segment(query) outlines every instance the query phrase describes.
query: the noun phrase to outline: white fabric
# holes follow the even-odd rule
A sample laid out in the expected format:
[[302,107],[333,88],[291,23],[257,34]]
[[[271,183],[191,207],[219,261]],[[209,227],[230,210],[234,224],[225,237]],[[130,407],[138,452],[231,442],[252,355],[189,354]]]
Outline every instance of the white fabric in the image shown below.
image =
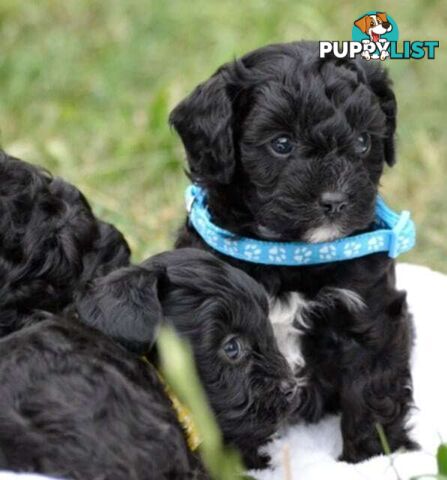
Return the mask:
[[[413,436],[422,445],[422,451],[394,455],[393,467],[386,456],[378,456],[357,465],[350,465],[336,460],[341,451],[341,439],[339,417],[329,417],[317,424],[305,427],[301,426],[290,429],[281,440],[272,443],[267,449],[272,456],[273,469],[251,473],[259,480],[397,480],[399,474],[400,480],[407,480],[413,476],[434,473],[436,468],[435,453],[441,437],[447,442],[447,383],[445,379],[445,346],[447,342],[447,276],[419,266],[402,264],[398,266],[398,287],[408,291],[408,301],[415,320],[417,336],[413,362],[414,396],[418,408],[411,420],[414,425]],[[25,474],[19,475],[6,472],[0,474],[0,480],[41,480],[46,477]]]
[[1,472],[0,473],[0,480],[43,480],[47,479],[50,480],[57,480],[56,478],[50,477],[33,474],[20,473],[16,473],[4,471],[3,471]]
[[417,337],[413,359],[413,374],[415,403],[418,408],[410,421],[414,425],[413,436],[421,445],[423,451],[393,455],[393,466],[388,457],[381,455],[355,465],[336,461],[342,447],[339,418],[334,416],[327,418],[315,425],[293,427],[282,438],[272,443],[267,450],[272,456],[274,469],[257,472],[253,475],[260,480],[321,480],[326,478],[333,480],[406,480],[417,475],[433,474],[436,470],[435,453],[442,437],[447,442],[447,384],[445,374],[447,335],[447,276],[420,266],[400,264],[397,270],[397,278],[398,288],[407,290],[410,308],[414,316]]

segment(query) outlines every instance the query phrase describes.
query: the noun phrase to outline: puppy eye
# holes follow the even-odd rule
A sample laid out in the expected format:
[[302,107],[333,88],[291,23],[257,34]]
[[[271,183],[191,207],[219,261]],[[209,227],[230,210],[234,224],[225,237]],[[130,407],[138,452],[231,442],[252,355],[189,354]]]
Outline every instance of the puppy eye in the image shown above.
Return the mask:
[[366,133],[363,133],[357,137],[355,147],[355,153],[362,156],[366,155],[369,151],[371,146],[371,140],[370,135]]
[[280,155],[284,155],[288,154],[292,151],[293,147],[293,145],[291,139],[287,136],[279,136],[271,141],[271,147],[275,153],[279,154]]
[[231,360],[234,361],[239,359],[242,355],[242,346],[239,340],[235,337],[233,337],[224,343],[223,347],[223,351],[226,356]]

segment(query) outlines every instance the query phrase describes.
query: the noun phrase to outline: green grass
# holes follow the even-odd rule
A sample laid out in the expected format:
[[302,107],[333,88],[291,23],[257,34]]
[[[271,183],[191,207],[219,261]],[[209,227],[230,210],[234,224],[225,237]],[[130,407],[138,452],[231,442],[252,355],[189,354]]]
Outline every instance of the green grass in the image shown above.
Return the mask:
[[[43,0],[37,1],[0,0],[0,143],[7,151],[29,161],[41,164],[79,186],[89,198],[98,214],[117,225],[130,241],[137,260],[170,246],[183,214],[184,162],[180,143],[167,124],[168,111],[200,81],[206,78],[222,63],[249,50],[267,43],[300,39],[349,39],[353,20],[374,6],[369,2],[334,2],[315,0],[311,2],[255,0],[217,2],[176,0],[142,1]],[[388,61],[400,107],[398,133],[399,164],[383,178],[386,196],[396,208],[411,208],[419,227],[419,246],[404,260],[422,263],[447,272],[447,189],[446,130],[445,126],[447,73],[445,48],[447,12],[444,0],[414,0],[404,5],[384,0],[380,6],[398,21],[402,39],[436,39],[442,42],[435,61]]]

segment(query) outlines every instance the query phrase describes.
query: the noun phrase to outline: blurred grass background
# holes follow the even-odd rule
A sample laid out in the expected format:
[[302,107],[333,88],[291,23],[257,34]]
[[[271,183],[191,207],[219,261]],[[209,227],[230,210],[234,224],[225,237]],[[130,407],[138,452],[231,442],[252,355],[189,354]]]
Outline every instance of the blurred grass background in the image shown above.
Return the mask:
[[411,209],[418,224],[418,247],[402,259],[425,264],[447,273],[447,221],[446,98],[447,78],[445,49],[447,13],[445,0],[415,0],[400,4],[386,0],[380,3],[316,0],[310,2],[258,0],[212,2],[205,0],[108,0],[40,0],[36,2],[17,0],[0,0],[0,145],[10,153],[30,162],[41,164],[75,184],[87,195],[97,214],[119,226],[129,241],[137,260],[170,246],[183,217],[184,157],[180,142],[166,124],[169,110],[198,83],[206,78],[223,62],[267,43],[307,39],[350,39],[353,21],[366,11],[377,8],[387,11],[398,23],[401,39],[418,40],[438,39],[441,45],[435,61],[387,61],[399,103],[398,138],[399,164],[385,174],[383,191],[394,207]]

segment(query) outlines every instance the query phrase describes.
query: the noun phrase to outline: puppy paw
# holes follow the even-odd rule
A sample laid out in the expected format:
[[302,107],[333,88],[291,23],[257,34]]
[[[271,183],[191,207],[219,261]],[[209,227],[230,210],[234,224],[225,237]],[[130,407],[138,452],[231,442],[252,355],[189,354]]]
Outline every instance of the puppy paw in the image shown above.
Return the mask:
[[377,451],[379,452],[369,454],[365,452],[361,452],[347,451],[346,450],[338,457],[338,461],[353,464],[361,462],[381,453],[383,452]]
[[265,469],[270,466],[269,465],[271,460],[271,457],[270,456],[266,454],[261,454],[263,455],[258,455],[256,461],[256,468],[259,469]]
[[246,466],[250,469],[256,470],[260,470],[268,468],[270,464],[271,457],[263,452],[262,453],[252,454],[244,456],[244,462]]
[[389,57],[389,53],[385,50],[381,52],[380,56],[380,60],[383,61],[388,57]]
[[361,57],[365,59],[366,60],[370,60],[371,58],[371,56],[369,52],[367,51],[363,51],[361,55]]
[[[340,461],[350,463],[358,463],[367,460],[372,457],[378,455],[383,454],[383,448],[378,442],[374,442],[366,448],[357,447],[351,444],[351,446],[345,445],[342,453],[338,459]],[[397,445],[391,445],[391,452],[409,452],[419,450],[420,448],[419,444],[407,437],[401,439]]]
[[340,456],[338,457],[338,461],[344,462],[352,464],[361,462],[366,460],[372,457],[383,453],[383,450],[380,444],[380,442],[375,440],[369,443],[361,445],[355,442],[349,441],[345,438],[342,452]]

